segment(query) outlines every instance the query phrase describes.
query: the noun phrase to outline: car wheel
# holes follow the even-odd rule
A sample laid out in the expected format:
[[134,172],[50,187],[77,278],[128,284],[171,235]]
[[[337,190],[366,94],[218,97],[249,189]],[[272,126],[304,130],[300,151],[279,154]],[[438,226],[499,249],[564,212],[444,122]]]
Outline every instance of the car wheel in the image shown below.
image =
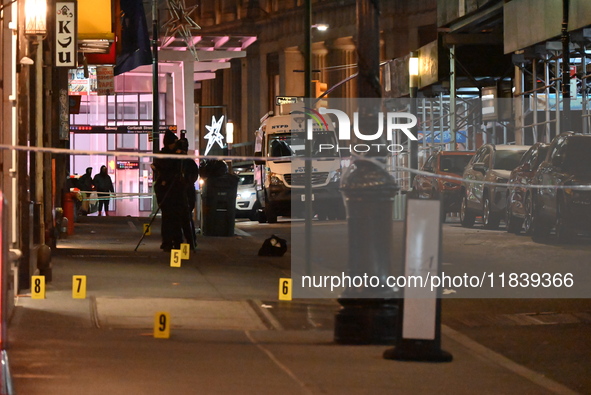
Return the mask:
[[266,219],[268,223],[276,223],[277,221],[277,214],[274,205],[270,203],[267,203],[265,207],[265,213]]
[[256,201],[253,206],[253,207],[248,216],[249,220],[253,221],[257,221],[259,218],[259,211],[260,206],[258,202],[259,201]]
[[548,227],[543,225],[540,219],[539,212],[538,214],[534,198],[532,194],[528,194],[526,198],[526,218],[524,222],[524,229],[526,234],[531,235],[535,240],[535,238],[547,236],[550,230]]
[[497,214],[492,212],[492,204],[487,193],[484,198],[483,207],[483,223],[485,229],[493,230],[498,228],[500,223],[500,216]]
[[530,235],[532,234],[533,226],[533,199],[532,195],[528,193],[525,200],[525,218],[523,224],[523,230],[526,235]]
[[563,199],[559,198],[557,205],[557,216],[555,229],[557,238],[559,243],[565,243],[572,240],[575,234],[569,221],[566,212],[565,203]]
[[266,214],[264,209],[259,209],[258,212],[258,222],[262,224],[267,222]]
[[258,209],[252,209],[249,214],[248,218],[252,221],[257,221],[259,217]]
[[339,202],[336,202],[330,206],[327,210],[329,220],[342,220],[346,218],[345,208],[343,204]]
[[514,216],[511,209],[509,196],[507,197],[506,214],[506,228],[507,232],[516,234],[520,234],[523,224],[523,220]]
[[474,224],[475,220],[475,215],[469,211],[468,207],[467,206],[467,198],[464,194],[462,201],[460,209],[460,221],[462,226],[467,228],[471,228]]

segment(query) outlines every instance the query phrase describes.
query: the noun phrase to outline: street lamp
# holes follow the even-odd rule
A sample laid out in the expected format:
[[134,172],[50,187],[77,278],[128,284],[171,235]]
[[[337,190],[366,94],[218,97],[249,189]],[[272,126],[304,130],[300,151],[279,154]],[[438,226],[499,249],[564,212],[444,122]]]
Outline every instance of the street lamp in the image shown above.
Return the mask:
[[25,0],[25,35],[30,36],[45,36],[47,33],[46,19],[47,11],[47,7],[46,0]]
[[[35,146],[39,147],[43,147],[43,113],[42,109],[43,97],[43,54],[41,42],[45,37],[47,33],[47,5],[46,0],[25,0],[24,8],[25,26],[25,35],[31,41],[35,58],[34,79],[35,92],[34,101],[36,107],[34,111],[35,128],[34,141]],[[36,203],[41,204],[41,212],[39,218],[39,236],[40,244],[44,245],[44,210],[42,204],[44,196],[43,179],[43,153],[38,152],[34,154],[35,164],[34,170],[35,180],[34,198]]]
[[417,88],[418,83],[419,69],[419,60],[418,56],[416,52],[412,52],[410,57],[409,60],[409,74],[410,78],[409,85],[411,89],[413,88]]
[[234,138],[234,125],[232,121],[228,120],[226,124],[226,140],[228,148],[228,154],[230,157],[231,153],[232,145],[234,141],[233,136]]
[[[232,145],[234,141],[233,136],[234,138],[234,125],[232,121],[228,120],[226,123],[226,140],[228,152],[228,156],[232,155],[231,150],[232,152]],[[230,158],[230,170],[231,172],[232,165],[232,161]]]
[[[417,116],[417,97],[419,81],[419,61],[418,52],[414,51],[410,53],[409,62],[409,84],[410,106],[410,113]],[[410,140],[410,168],[414,170],[418,169],[418,140]],[[410,182],[412,188],[415,173],[411,173]],[[413,131],[415,136],[417,135],[415,126]]]
[[329,26],[328,24],[321,23],[319,24],[315,24],[311,26],[311,28],[315,28],[319,31],[324,32],[328,30]]
[[[312,217],[313,217],[311,176],[312,174],[312,164],[310,159],[312,155],[312,148],[310,139],[305,139],[305,156],[304,171],[305,183],[304,196],[305,240],[304,244],[305,252],[305,270],[306,274],[310,274],[311,264]],[[312,0],[306,0],[305,5],[305,13],[304,27],[305,31],[304,62],[304,69],[305,99],[311,101],[312,95],[312,89],[311,85],[312,79],[312,29],[315,28],[320,31],[325,31],[330,27],[326,24],[312,24]],[[308,117],[306,115],[306,128],[309,126]],[[312,102],[306,104],[307,107],[311,107]],[[306,129],[306,136],[309,133]]]

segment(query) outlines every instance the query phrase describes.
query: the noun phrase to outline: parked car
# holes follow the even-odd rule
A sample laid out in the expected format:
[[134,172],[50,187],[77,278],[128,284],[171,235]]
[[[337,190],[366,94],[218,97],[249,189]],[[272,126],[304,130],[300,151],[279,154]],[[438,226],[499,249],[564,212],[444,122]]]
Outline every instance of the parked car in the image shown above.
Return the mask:
[[513,145],[500,145],[486,144],[479,148],[464,170],[461,194],[462,198],[460,209],[460,220],[463,227],[472,227],[477,216],[482,216],[483,225],[487,229],[497,229],[505,212],[506,196],[506,187],[490,184],[506,184],[513,169],[517,167],[521,158],[531,146]]
[[240,178],[239,179],[236,202],[236,217],[246,217],[253,221],[258,219],[258,205],[257,201],[254,176],[254,172],[244,172],[236,175]]
[[543,236],[549,234],[554,227],[558,241],[566,241],[574,237],[579,230],[591,230],[591,190],[580,190],[573,186],[582,186],[591,188],[591,135],[585,135],[570,133],[565,133],[554,138],[550,145],[546,158],[540,165],[532,181],[532,185],[538,185],[543,187],[529,190],[526,199],[526,207],[527,211],[525,223],[530,227],[533,236]]
[[473,156],[475,152],[461,151],[440,151],[432,154],[426,161],[421,170],[435,175],[450,176],[458,179],[457,181],[451,179],[419,174],[415,176],[413,183],[413,189],[419,198],[437,198],[441,197],[443,201],[442,219],[444,222],[447,213],[459,211],[461,202],[461,177],[465,167]]
[[[531,184],[533,178],[539,166],[545,159],[548,151],[549,145],[544,143],[536,143],[524,154],[518,166],[511,172],[508,183],[509,185],[507,192],[506,213],[506,230],[509,232],[519,234],[522,229],[526,215],[525,204],[525,198],[528,190],[527,186]],[[530,228],[528,222],[528,228],[525,233],[528,233]]]

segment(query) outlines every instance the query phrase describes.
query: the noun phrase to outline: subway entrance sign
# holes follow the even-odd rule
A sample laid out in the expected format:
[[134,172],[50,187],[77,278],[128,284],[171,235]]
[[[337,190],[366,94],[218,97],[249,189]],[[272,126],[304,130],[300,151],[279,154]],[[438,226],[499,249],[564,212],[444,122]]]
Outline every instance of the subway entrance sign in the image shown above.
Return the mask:
[[[152,130],[152,125],[139,125],[117,126],[93,125],[74,125],[70,127],[70,132],[77,133],[95,133],[99,134],[104,133],[135,134],[140,134],[147,133],[151,134]],[[162,134],[169,130],[176,134],[177,130],[177,125],[160,125],[159,128],[158,133]]]
[[276,100],[275,104],[278,106],[289,104],[294,104],[298,102],[303,102],[304,97],[294,96],[276,96]]

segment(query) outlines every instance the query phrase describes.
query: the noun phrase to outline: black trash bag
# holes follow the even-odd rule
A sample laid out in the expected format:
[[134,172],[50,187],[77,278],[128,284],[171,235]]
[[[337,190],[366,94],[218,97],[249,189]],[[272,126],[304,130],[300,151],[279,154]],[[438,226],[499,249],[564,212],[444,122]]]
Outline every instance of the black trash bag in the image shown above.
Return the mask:
[[283,256],[287,250],[287,241],[275,235],[273,235],[266,239],[263,244],[258,253],[259,256]]

